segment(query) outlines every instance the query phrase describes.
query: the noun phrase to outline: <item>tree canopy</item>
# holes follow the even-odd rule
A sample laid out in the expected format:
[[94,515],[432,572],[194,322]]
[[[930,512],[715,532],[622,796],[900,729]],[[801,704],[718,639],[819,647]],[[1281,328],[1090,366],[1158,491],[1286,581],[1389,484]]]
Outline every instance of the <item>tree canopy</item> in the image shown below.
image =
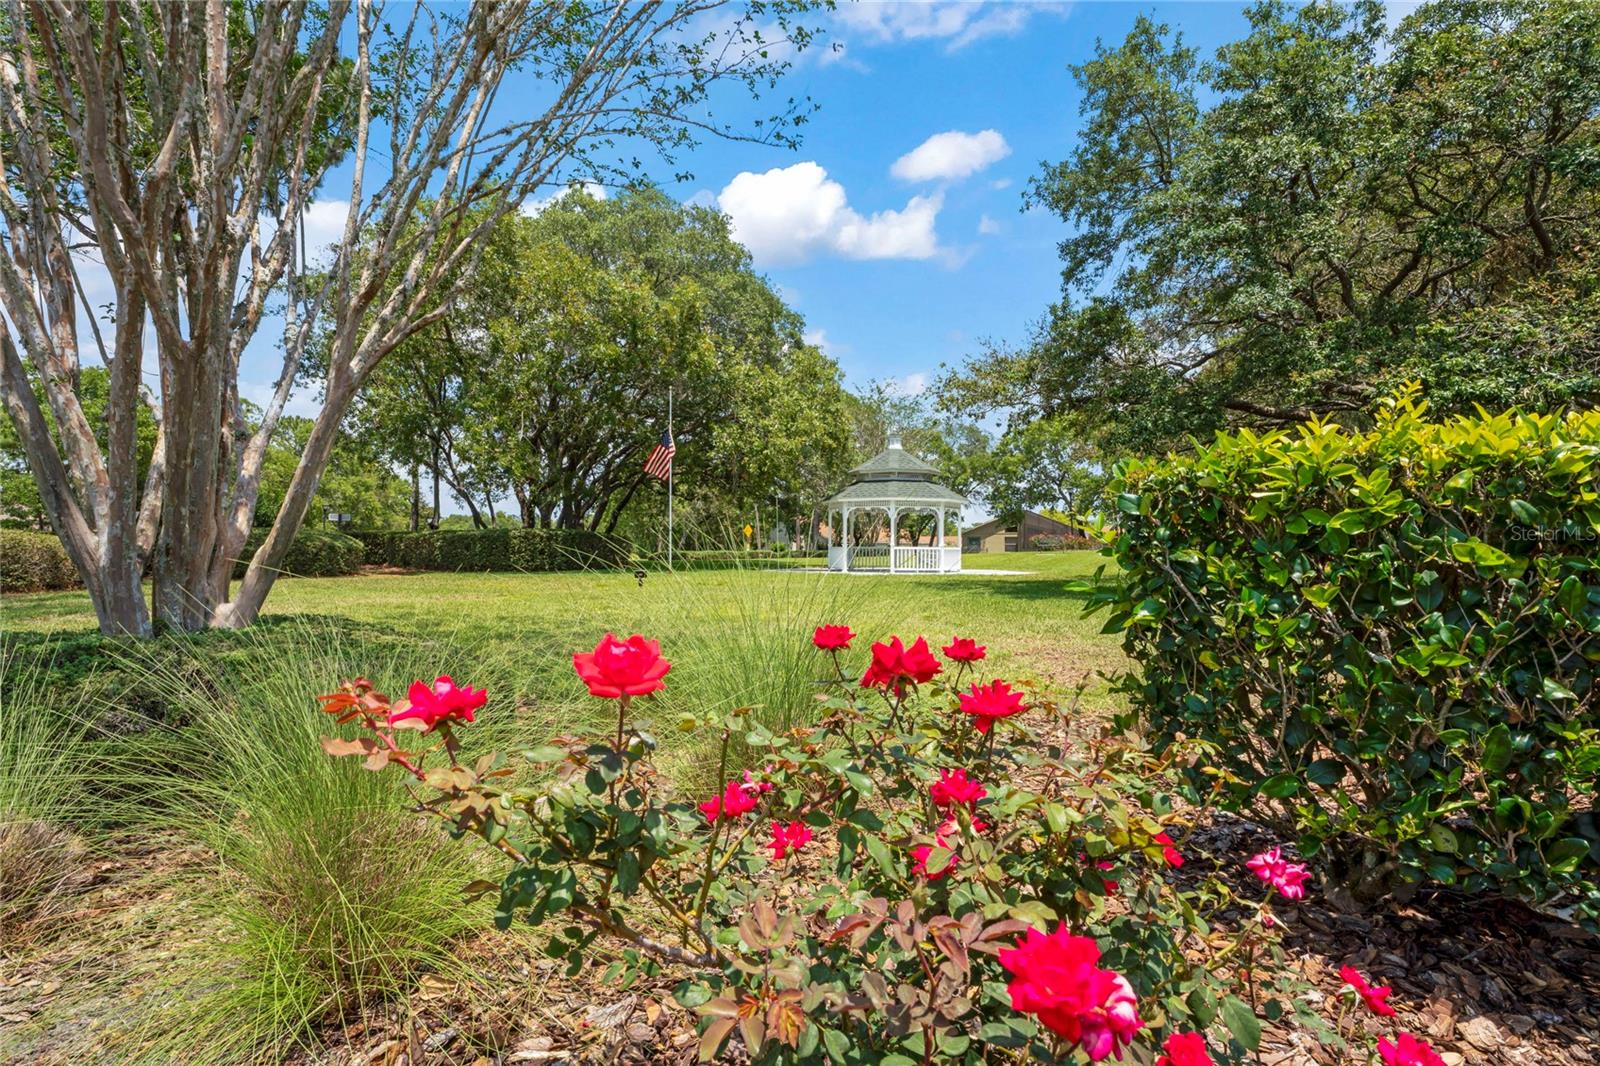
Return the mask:
[[838,368],[803,337],[804,323],[751,268],[748,254],[730,235],[726,219],[715,210],[679,204],[656,189],[640,188],[602,199],[577,188],[532,212],[507,215],[496,224],[490,250],[437,323],[407,341],[379,371],[354,413],[362,437],[383,441],[397,464],[439,464],[441,478],[472,508],[500,493],[514,495],[524,524],[610,531],[654,526],[665,504],[664,494],[642,466],[667,426],[668,389],[672,390],[677,486],[689,525],[730,522],[775,493],[814,498],[847,466],[849,422]]
[[1035,177],[1026,200],[1068,222],[1072,234],[1061,243],[1063,294],[1022,346],[993,346],[943,382],[947,404],[969,410],[1010,412],[1022,421],[1069,415],[1112,452],[1161,449],[1229,425],[1276,425],[1320,414],[1360,423],[1376,398],[1408,378],[1421,380],[1436,410],[1588,403],[1600,396],[1600,117],[1600,7],[1587,0],[1434,0],[1389,29],[1379,3],[1259,3],[1249,11],[1250,32],[1206,61],[1167,28],[1142,17],[1124,42],[1076,68],[1085,123],[1075,149]]

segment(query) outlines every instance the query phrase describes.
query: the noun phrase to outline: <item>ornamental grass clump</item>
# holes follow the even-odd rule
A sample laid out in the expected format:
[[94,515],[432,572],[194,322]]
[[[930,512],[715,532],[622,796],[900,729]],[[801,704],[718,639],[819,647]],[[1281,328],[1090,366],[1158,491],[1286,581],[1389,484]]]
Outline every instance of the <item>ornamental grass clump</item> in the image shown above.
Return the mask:
[[85,717],[80,706],[59,707],[47,689],[48,662],[35,661],[18,670],[17,653],[8,651],[0,665],[0,674],[12,678],[0,710],[0,950],[6,950],[58,930],[62,917],[74,908],[77,893],[89,882],[90,845],[80,832],[91,811],[83,739]]
[[[690,670],[674,670],[658,640],[610,634],[572,659],[578,677],[612,712],[607,727],[564,735],[511,756],[467,748],[499,711],[497,699],[448,695],[449,710],[438,714],[444,677],[391,701],[371,679],[354,678],[319,699],[338,729],[322,749],[410,783],[417,813],[490,847],[501,871],[467,884],[468,896],[493,900],[495,924],[532,923],[572,976],[606,960],[604,979],[622,984],[671,981],[677,1005],[697,1016],[702,1061],[720,1060],[737,1041],[754,1062],[866,1063],[1103,1060],[1128,1054],[1182,1065],[1240,1059],[1259,1046],[1262,1019],[1297,1020],[1333,1040],[1278,950],[1282,924],[1295,920],[1272,886],[1255,902],[1204,876],[1175,879],[1188,826],[1168,802],[1189,752],[1176,745],[1157,757],[1114,733],[1069,742],[1072,710],[1039,685],[990,677],[974,643],[954,663],[941,662],[925,639],[888,638],[861,650],[849,628],[821,623],[807,646],[813,677],[825,674],[810,722],[774,730],[741,705],[679,716],[675,733],[709,735],[716,753],[716,773],[701,792],[680,793],[654,765],[664,741],[644,725],[646,704],[668,696]],[[1000,695],[1005,713],[971,715],[960,703],[973,687]],[[444,691],[475,692],[457,678]]]

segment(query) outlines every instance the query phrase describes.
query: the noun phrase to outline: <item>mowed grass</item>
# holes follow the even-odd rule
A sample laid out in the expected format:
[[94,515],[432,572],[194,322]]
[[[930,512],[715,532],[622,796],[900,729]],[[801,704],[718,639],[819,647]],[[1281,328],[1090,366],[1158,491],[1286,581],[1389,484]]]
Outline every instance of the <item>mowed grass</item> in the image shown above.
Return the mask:
[[[351,632],[398,638],[411,636],[441,648],[440,671],[456,670],[468,678],[474,655],[527,664],[526,684],[548,675],[536,657],[556,658],[560,671],[570,672],[566,656],[588,648],[605,632],[642,632],[660,639],[670,659],[678,643],[742,622],[744,626],[806,621],[785,616],[799,600],[821,612],[837,608],[826,620],[852,625],[864,637],[927,635],[937,645],[958,633],[988,644],[994,667],[1072,684],[1082,675],[1123,668],[1117,638],[1100,634],[1101,617],[1083,618],[1083,594],[1066,591],[1066,583],[1092,575],[1105,560],[1093,552],[968,554],[965,567],[1024,571],[1016,575],[839,575],[788,569],[749,569],[650,574],[642,584],[628,572],[370,574],[344,578],[283,578],[275,585],[262,618],[268,626],[316,621]],[[45,645],[94,630],[94,616],[82,591],[0,596],[0,633],[13,643]],[[228,634],[200,637],[228,644]],[[785,635],[804,641],[810,634],[794,631]],[[581,693],[575,681],[564,688]]]
[[[477,979],[457,945],[488,916],[460,905],[459,886],[495,867],[407,812],[400,779],[323,755],[316,738],[334,730],[313,697],[362,673],[395,696],[412,680],[444,673],[490,692],[490,703],[467,735],[468,755],[542,743],[554,736],[608,728],[612,705],[589,697],[571,669],[571,653],[590,648],[606,630],[657,637],[674,667],[661,698],[635,708],[663,742],[658,761],[676,787],[696,794],[713,784],[712,738],[661,727],[681,713],[750,704],[774,728],[805,722],[827,662],[809,643],[814,625],[850,624],[861,636],[846,665],[859,670],[871,639],[925,635],[936,648],[958,634],[988,645],[987,676],[1036,677],[1068,689],[1086,679],[1084,711],[1104,714],[1117,700],[1102,678],[1124,667],[1116,637],[1102,635],[1068,582],[1094,574],[1102,560],[1092,552],[967,556],[966,566],[1023,571],[1011,575],[887,576],[838,575],[785,568],[652,573],[641,583],[630,573],[368,575],[279,581],[260,624],[245,631],[166,636],[151,642],[101,639],[82,592],[0,596],[0,670],[7,721],[60,723],[60,728],[7,730],[0,775],[17,785],[0,798],[18,817],[45,811],[40,827],[91,848],[192,855],[179,874],[151,874],[132,895],[152,902],[88,918],[56,939],[119,945],[90,980],[81,972],[58,1003],[0,1038],[0,1061],[242,1063],[316,1054],[344,1023],[406,997],[422,973]],[[137,950],[115,929],[151,926],[151,916],[185,915]],[[53,949],[46,942],[16,955],[22,965]]]

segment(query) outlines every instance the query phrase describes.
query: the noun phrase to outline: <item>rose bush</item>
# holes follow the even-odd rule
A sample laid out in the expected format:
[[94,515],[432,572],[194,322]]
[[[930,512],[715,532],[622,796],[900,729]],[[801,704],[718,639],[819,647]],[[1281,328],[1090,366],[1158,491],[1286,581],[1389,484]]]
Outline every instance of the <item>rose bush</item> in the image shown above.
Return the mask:
[[[1257,901],[1198,874],[1177,882],[1187,826],[1169,802],[1195,753],[1175,744],[1159,757],[1083,722],[1039,685],[990,680],[959,691],[976,649],[947,675],[925,639],[882,641],[852,667],[847,629],[824,627],[813,641],[831,660],[831,676],[819,684],[816,724],[778,735],[751,721],[745,710],[679,720],[682,731],[707,731],[719,755],[715,795],[680,796],[653,768],[657,737],[638,712],[671,669],[656,641],[608,636],[573,664],[591,694],[615,702],[616,724],[608,737],[562,736],[513,760],[491,753],[467,760],[460,743],[484,694],[443,677],[393,704],[361,678],[322,698],[325,709],[357,733],[323,740],[329,754],[363,756],[368,769],[406,772],[421,785],[417,809],[499,850],[508,864],[502,880],[469,885],[471,895],[494,897],[497,925],[524,919],[549,931],[548,950],[575,974],[601,957],[611,960],[605,977],[623,984],[672,974],[677,1003],[699,1016],[701,1059],[717,1059],[736,1038],[755,1062],[881,1063],[1100,1060],[1124,1054],[1181,1065],[1240,1060],[1259,1044],[1262,1020],[1292,1017],[1331,1040],[1279,953],[1273,909],[1295,866],[1271,854],[1272,883]],[[755,753],[750,767],[728,765],[734,750]]]

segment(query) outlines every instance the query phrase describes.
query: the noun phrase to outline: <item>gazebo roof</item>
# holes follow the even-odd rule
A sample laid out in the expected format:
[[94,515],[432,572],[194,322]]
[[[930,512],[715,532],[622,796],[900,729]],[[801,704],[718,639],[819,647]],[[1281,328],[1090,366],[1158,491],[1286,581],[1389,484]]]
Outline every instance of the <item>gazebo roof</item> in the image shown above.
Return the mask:
[[964,497],[936,481],[938,468],[903,449],[899,436],[891,435],[884,451],[852,469],[852,482],[823,503],[828,507],[900,505],[961,507],[967,502]]
[[941,504],[957,507],[966,505],[966,498],[943,486],[930,481],[891,480],[872,482],[857,482],[846,487],[824,502],[826,506],[875,506],[889,504],[905,504],[935,506]]
[[908,475],[930,480],[938,474],[938,468],[903,449],[898,436],[889,436],[888,446],[884,451],[853,468],[851,472],[856,481]]

